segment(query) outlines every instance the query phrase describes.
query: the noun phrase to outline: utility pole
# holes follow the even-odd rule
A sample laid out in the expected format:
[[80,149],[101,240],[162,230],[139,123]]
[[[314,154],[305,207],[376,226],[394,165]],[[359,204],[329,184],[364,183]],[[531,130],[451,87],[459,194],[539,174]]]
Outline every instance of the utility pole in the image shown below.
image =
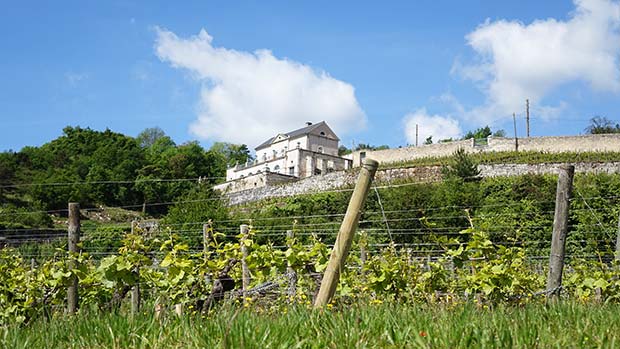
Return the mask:
[[526,99],[526,134],[528,139],[530,136],[530,123],[529,104],[529,99]]
[[516,116],[514,112],[513,114],[513,119],[514,129],[515,147],[515,151],[519,152],[518,151],[518,139],[517,135],[516,120]]
[[415,145],[417,148],[418,144],[418,124],[416,124],[416,132]]

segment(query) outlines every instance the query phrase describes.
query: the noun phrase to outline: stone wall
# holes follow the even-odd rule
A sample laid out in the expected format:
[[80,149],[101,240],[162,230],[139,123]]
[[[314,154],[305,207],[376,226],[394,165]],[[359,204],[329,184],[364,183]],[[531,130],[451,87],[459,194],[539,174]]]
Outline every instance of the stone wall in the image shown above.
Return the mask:
[[[261,187],[228,194],[229,204],[234,205],[276,197],[283,197],[341,189],[354,186],[357,176],[357,170],[336,172],[323,175],[306,178],[296,182],[267,187]],[[380,185],[404,179],[417,182],[429,182],[441,180],[441,166],[419,166],[415,167],[378,170],[376,176],[376,184]],[[508,164],[478,165],[483,177],[512,176],[526,174],[536,174],[557,173],[559,167],[563,163],[548,163],[544,164]],[[583,173],[620,173],[620,162],[610,162],[606,163],[575,163],[576,172]]]
[[[458,148],[462,148],[467,152],[488,152],[515,151],[515,138],[501,138],[489,137],[486,145],[475,145],[473,139],[436,144],[375,151],[357,151],[353,153],[353,166],[360,167],[362,157],[361,153],[365,152],[365,156],[376,160],[383,164],[408,161],[428,157],[443,157],[452,155]],[[571,152],[591,152],[620,151],[620,134],[606,134],[602,135],[564,136],[518,138],[519,151],[535,151],[552,153]]]

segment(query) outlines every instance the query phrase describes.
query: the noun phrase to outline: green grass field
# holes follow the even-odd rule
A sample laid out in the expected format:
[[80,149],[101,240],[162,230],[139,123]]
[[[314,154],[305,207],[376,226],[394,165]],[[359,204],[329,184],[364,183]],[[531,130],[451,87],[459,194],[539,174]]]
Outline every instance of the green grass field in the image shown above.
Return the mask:
[[225,307],[205,317],[189,315],[181,318],[171,315],[156,321],[151,314],[142,314],[133,318],[125,314],[84,314],[71,318],[62,318],[36,322],[20,327],[0,327],[0,342],[3,348],[419,348],[612,348],[620,345],[620,305],[587,305],[575,303],[561,303],[556,305],[531,304],[524,307],[500,307],[493,309],[481,309],[471,304],[448,307],[437,305],[395,305],[385,304],[318,311],[300,307],[292,307],[284,311],[258,313],[233,307]]

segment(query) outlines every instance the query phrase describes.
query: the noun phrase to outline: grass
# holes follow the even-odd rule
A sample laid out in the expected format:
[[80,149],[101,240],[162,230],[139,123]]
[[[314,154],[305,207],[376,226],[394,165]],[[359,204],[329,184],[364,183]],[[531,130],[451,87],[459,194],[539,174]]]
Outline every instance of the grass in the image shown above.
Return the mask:
[[437,305],[403,305],[385,304],[361,307],[353,306],[338,310],[313,311],[302,307],[292,307],[283,311],[263,313],[226,306],[208,317],[192,316],[181,318],[170,316],[160,321],[154,319],[152,314],[141,314],[134,318],[121,314],[83,314],[75,317],[35,322],[24,327],[0,328],[0,345],[4,348],[404,348],[472,348],[613,348],[620,342],[620,305],[587,305],[576,303],[560,303],[555,305],[533,304],[522,307],[499,307],[492,310],[478,308],[471,304],[452,307]]
[[[570,152],[554,153],[530,151],[522,151],[520,152],[510,151],[504,152],[490,152],[470,153],[470,155],[475,162],[479,164],[525,163],[532,164],[562,162],[568,162],[572,163],[579,162],[607,162],[620,161],[620,152]],[[391,168],[400,168],[422,166],[430,166],[445,165],[451,162],[453,158],[452,156],[447,156],[443,157],[428,157],[406,161],[384,164],[380,165],[382,169]]]

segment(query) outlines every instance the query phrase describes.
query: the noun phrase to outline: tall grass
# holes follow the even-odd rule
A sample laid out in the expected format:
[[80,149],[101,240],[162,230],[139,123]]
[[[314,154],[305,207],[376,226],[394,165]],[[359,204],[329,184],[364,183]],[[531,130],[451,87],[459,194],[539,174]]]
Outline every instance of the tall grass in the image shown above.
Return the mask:
[[586,305],[575,303],[561,303],[552,305],[532,304],[522,307],[500,307],[493,309],[482,309],[470,304],[452,307],[423,305],[413,306],[386,304],[319,311],[315,311],[302,307],[291,307],[283,311],[262,312],[232,307],[224,307],[206,317],[190,316],[181,318],[171,315],[161,320],[155,320],[152,314],[141,314],[133,317],[122,314],[83,314],[75,317],[41,321],[22,327],[0,328],[0,342],[3,348],[404,348],[468,348],[472,347],[491,348],[612,348],[620,343],[620,305]]

